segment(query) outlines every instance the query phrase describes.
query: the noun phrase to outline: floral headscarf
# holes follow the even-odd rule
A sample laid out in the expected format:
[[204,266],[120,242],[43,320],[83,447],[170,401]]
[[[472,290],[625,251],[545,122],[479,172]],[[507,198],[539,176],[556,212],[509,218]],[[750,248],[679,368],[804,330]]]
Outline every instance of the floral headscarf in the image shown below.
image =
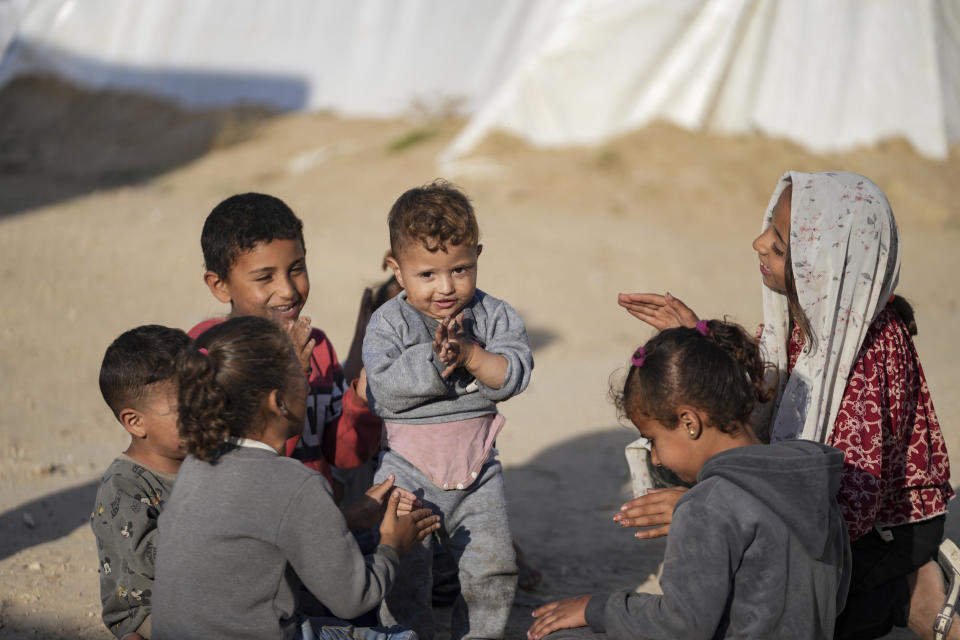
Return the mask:
[[850,373],[870,324],[884,307],[897,285],[900,265],[899,234],[891,207],[882,191],[866,177],[847,172],[803,173],[790,171],[782,177],[771,198],[761,229],[765,230],[772,224],[773,210],[782,191],[792,182],[791,214],[789,238],[792,270],[800,305],[808,320],[813,337],[799,357],[791,374],[787,377],[790,330],[787,296],[763,287],[764,326],[760,342],[766,360],[777,366],[779,376],[771,434],[772,441],[797,438],[825,443],[829,441]]

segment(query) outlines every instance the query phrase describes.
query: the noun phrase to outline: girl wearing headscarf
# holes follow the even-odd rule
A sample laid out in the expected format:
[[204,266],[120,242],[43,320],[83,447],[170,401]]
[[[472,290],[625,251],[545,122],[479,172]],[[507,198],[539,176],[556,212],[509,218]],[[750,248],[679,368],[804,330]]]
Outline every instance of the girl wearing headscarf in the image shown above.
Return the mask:
[[[893,626],[909,626],[922,637],[960,637],[960,623],[948,634],[934,635],[934,625],[957,619],[949,614],[937,620],[945,595],[941,571],[936,561],[943,534],[947,501],[953,496],[945,444],[911,335],[917,332],[911,307],[895,293],[901,264],[899,234],[890,205],[882,191],[866,177],[846,172],[815,173],[788,172],[779,180],[764,218],[762,231],[753,244],[761,264],[764,320],[759,340],[766,359],[775,366],[770,382],[778,390],[766,413],[755,418],[757,433],[774,441],[797,438],[825,443],[844,452],[845,463],[838,499],[847,522],[853,551],[853,576],[847,604],[838,621],[835,638],[876,638],[888,633]],[[660,329],[679,325],[694,326],[698,316],[676,298],[651,294],[626,294],[618,301],[632,314]],[[618,515],[622,526],[665,524],[679,491],[635,499]],[[956,549],[946,540],[944,549]]]

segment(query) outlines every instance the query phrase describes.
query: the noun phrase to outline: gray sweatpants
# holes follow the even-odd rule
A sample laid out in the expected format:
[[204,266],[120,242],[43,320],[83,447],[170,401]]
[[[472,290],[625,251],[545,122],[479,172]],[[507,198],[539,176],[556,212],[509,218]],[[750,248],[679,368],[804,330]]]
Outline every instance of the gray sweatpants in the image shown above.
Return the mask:
[[395,474],[395,485],[413,491],[426,506],[441,516],[442,526],[436,534],[427,537],[421,545],[402,558],[396,581],[381,607],[381,622],[386,625],[398,624],[415,631],[422,640],[433,640],[435,631],[431,604],[433,545],[439,543],[448,547],[457,563],[461,591],[452,608],[451,639],[502,639],[516,589],[517,568],[507,516],[501,464],[496,460],[487,461],[473,484],[463,490],[442,490],[407,460],[391,451],[383,453],[374,481],[380,483],[390,474]]

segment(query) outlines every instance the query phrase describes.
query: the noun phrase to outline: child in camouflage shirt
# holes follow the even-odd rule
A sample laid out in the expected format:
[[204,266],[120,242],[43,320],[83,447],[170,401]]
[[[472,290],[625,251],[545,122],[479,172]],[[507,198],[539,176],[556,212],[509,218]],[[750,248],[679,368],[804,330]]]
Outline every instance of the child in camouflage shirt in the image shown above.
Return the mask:
[[192,342],[183,331],[149,324],[125,332],[108,347],[101,367],[99,382],[104,399],[131,437],[130,445],[106,470],[97,494],[91,521],[99,555],[102,619],[110,631],[121,640],[137,640],[150,637],[151,602],[156,556],[157,519],[172,488],[175,476],[184,457],[179,440],[175,366],[177,355]]

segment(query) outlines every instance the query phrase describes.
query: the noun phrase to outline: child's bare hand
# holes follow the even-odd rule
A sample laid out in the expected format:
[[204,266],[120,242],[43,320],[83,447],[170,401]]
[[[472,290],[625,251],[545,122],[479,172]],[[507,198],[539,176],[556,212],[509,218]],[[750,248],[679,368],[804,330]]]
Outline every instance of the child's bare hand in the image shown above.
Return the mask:
[[400,487],[397,487],[393,490],[400,493],[400,499],[397,508],[397,516],[402,517],[408,515],[418,509],[422,508],[422,502],[412,493]]
[[313,350],[316,344],[316,340],[311,337],[312,330],[310,317],[302,316],[296,320],[288,322],[283,325],[291,339],[294,349],[305,375],[309,379],[312,373],[311,358]]
[[[393,488],[395,477],[391,474],[386,480],[369,488],[363,496],[341,510],[347,523],[348,529],[355,531],[369,528],[378,524],[383,517],[387,503],[387,498]],[[409,491],[397,489],[410,498],[416,499]]]
[[632,315],[659,330],[683,326],[694,327],[698,320],[697,315],[681,301],[668,292],[664,295],[639,293],[618,295],[618,304],[626,309]]
[[444,379],[452,374],[458,367],[465,366],[468,361],[474,345],[466,337],[463,331],[462,320],[462,313],[454,317],[441,320],[436,330],[433,345],[434,350],[441,362],[448,365],[441,375]]
[[635,532],[635,538],[644,539],[660,537],[668,534],[674,508],[678,500],[688,489],[681,487],[673,487],[661,489],[649,489],[646,495],[635,498],[622,506],[620,511],[612,519],[623,527],[655,527]]
[[533,610],[532,615],[536,620],[526,633],[528,640],[537,640],[559,629],[573,628],[586,626],[585,609],[591,597],[590,595],[584,595],[548,604]]
[[399,491],[393,491],[390,495],[386,510],[380,526],[380,543],[394,548],[399,555],[404,555],[429,534],[439,529],[440,525],[440,517],[434,514],[428,509],[419,509],[402,516],[398,514],[403,497]]
[[368,323],[373,312],[373,290],[369,287],[364,289],[361,299],[355,326],[355,330],[347,356],[342,362],[346,381],[351,382],[357,377],[362,366],[362,345]]
[[365,404],[368,403],[367,392],[367,378],[365,368],[361,368],[356,379],[355,391],[357,395]]

